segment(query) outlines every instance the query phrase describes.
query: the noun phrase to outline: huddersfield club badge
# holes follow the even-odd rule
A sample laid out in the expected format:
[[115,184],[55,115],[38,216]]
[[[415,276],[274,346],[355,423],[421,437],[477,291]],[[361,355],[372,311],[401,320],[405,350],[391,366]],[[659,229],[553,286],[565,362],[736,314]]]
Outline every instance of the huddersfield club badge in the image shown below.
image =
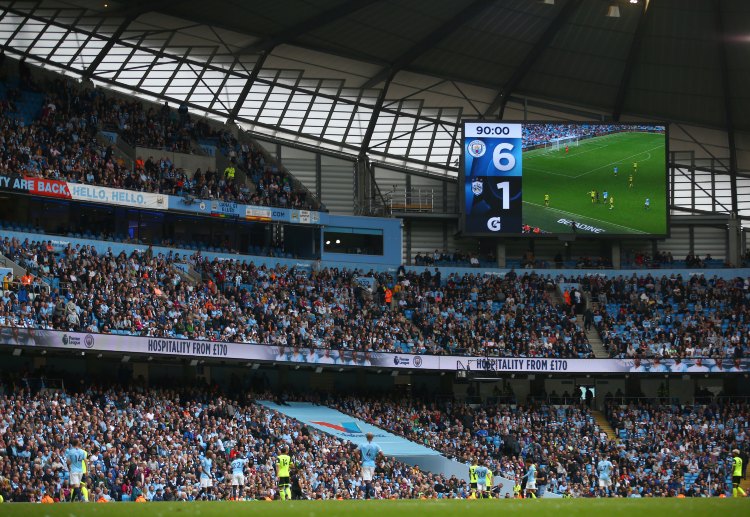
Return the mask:
[[476,180],[471,183],[472,192],[475,196],[479,196],[482,194],[483,190],[483,185],[482,181],[478,180]]

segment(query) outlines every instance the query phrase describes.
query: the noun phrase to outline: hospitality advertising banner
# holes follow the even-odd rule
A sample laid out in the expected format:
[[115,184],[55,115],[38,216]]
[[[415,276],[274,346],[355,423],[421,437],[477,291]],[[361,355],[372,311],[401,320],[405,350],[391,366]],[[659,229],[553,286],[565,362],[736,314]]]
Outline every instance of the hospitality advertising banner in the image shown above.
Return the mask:
[[350,367],[374,367],[394,369],[459,371],[496,373],[559,374],[582,373],[642,373],[717,374],[750,372],[750,359],[729,360],[692,358],[683,360],[677,359],[580,359],[520,358],[422,355],[287,347],[271,345],[204,341],[182,339],[68,332],[11,327],[0,327],[0,346],[13,346],[86,350],[127,354],[164,355],[189,359],[217,359]]

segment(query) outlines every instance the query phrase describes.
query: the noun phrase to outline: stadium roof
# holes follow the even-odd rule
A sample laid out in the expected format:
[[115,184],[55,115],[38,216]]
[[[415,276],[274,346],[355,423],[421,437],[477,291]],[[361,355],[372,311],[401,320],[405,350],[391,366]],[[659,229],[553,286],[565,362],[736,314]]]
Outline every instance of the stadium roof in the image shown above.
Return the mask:
[[[735,132],[750,132],[750,9],[748,0],[584,0],[181,0],[90,1],[86,0],[0,1],[0,42],[7,53],[25,55],[36,62],[154,98],[188,102],[194,109],[280,139],[319,146],[350,155],[365,151],[389,164],[453,175],[457,167],[460,118],[494,117],[540,119],[558,118],[611,120],[662,119]],[[615,6],[620,16],[607,16]]]

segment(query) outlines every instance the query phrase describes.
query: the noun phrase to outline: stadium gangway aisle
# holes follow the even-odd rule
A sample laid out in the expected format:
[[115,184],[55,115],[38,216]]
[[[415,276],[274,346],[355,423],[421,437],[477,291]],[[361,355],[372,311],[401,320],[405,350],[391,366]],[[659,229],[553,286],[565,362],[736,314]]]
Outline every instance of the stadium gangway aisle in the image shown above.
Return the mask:
[[[280,405],[270,401],[258,400],[258,404],[301,422],[320,431],[346,441],[358,444],[365,442],[365,434],[369,432],[373,433],[375,442],[381,446],[384,454],[410,465],[418,465],[421,469],[442,474],[448,477],[453,475],[468,482],[468,465],[448,458],[434,450],[391,433],[353,417],[327,407],[304,402],[290,402]],[[502,496],[507,492],[512,496],[514,481],[495,475],[495,486],[504,486]]]

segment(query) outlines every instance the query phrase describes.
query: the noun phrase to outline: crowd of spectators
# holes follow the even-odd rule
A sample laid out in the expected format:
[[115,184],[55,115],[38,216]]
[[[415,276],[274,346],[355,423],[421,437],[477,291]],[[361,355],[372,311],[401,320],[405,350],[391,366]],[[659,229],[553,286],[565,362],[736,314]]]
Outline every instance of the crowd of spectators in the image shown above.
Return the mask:
[[750,408],[747,403],[727,401],[702,405],[666,405],[639,400],[626,404],[611,402],[606,409],[606,415],[621,442],[618,454],[618,468],[621,476],[628,476],[638,482],[646,483],[664,492],[697,497],[724,494],[727,490],[727,479],[731,474],[729,457],[733,448],[740,450],[746,464],[750,438]]
[[[129,100],[107,95],[99,89],[91,88],[68,79],[59,79],[37,88],[45,93],[38,117],[29,124],[15,116],[14,99],[19,97],[18,90],[6,89],[6,99],[0,102],[0,120],[2,127],[0,142],[0,174],[38,177],[145,192],[154,192],[187,197],[228,201],[257,205],[307,208],[311,205],[306,193],[292,187],[291,178],[272,163],[267,163],[260,149],[249,143],[240,144],[227,130],[215,130],[205,123],[190,116],[184,104],[176,112],[165,103],[160,109],[149,107],[137,100]],[[230,163],[226,170],[187,171],[177,167],[167,156],[138,157],[132,165],[117,157],[113,146],[97,136],[100,130],[113,131],[132,146],[153,148],[169,152],[192,153],[197,151],[196,140],[209,141],[229,157]],[[243,168],[253,183],[240,182],[235,167]]]
[[[591,356],[591,349],[574,316],[552,298],[553,282],[534,273],[497,275],[453,273],[444,279],[439,271],[408,272],[402,267],[396,275],[343,269],[270,267],[236,260],[209,260],[201,256],[154,255],[148,250],[128,254],[98,253],[93,246],[69,246],[56,252],[49,241],[32,242],[7,239],[1,245],[13,256],[27,255],[27,265],[38,276],[48,279],[52,289],[23,304],[19,293],[9,288],[0,299],[0,325],[64,330],[268,344],[287,348],[295,355],[306,355],[308,348],[320,348],[364,352],[407,352],[421,354],[467,354],[471,355],[578,358]],[[175,265],[185,262],[202,276],[197,285],[185,281]],[[362,275],[372,280],[364,285],[356,279]]]
[[624,266],[634,268],[668,268],[680,267],[691,268],[710,268],[733,267],[731,264],[719,259],[714,259],[710,254],[706,254],[702,259],[698,254],[688,253],[683,261],[676,261],[670,251],[660,251],[652,255],[647,253],[641,252],[629,251],[624,258]]
[[[524,148],[532,148],[543,145],[559,138],[588,138],[620,132],[631,131],[653,131],[655,126],[630,125],[608,124],[572,124],[548,123],[546,124],[524,124],[522,136]],[[665,131],[662,125],[661,132]]]
[[672,267],[674,263],[674,259],[671,252],[658,252],[653,255],[643,252],[638,252],[631,250],[624,258],[624,266],[636,268],[651,268]]
[[254,191],[242,198],[242,202],[253,205],[288,207],[292,208],[305,209],[315,208],[313,200],[308,198],[306,191],[301,188],[295,188],[291,177],[283,172],[276,164],[267,162],[262,152],[250,143],[240,143],[229,131],[219,131],[212,134],[204,134],[200,140],[214,145],[219,148],[224,155],[228,157],[232,166],[236,165],[244,169],[254,185]]
[[748,315],[750,304],[750,278],[723,279],[718,277],[667,275],[660,276],[649,274],[608,278],[598,275],[589,275],[568,279],[578,283],[594,303],[586,316],[598,330],[605,346],[613,357],[706,358],[743,358],[750,350],[750,330]]
[[612,268],[612,263],[610,258],[600,256],[598,257],[586,256],[582,256],[577,259],[575,264],[577,269],[608,269]]
[[[665,403],[609,404],[607,414],[619,436],[612,438],[600,429],[585,405],[553,406],[544,404],[518,405],[489,404],[481,405],[452,402],[426,402],[403,397],[398,399],[346,397],[331,400],[339,410],[439,451],[449,457],[468,463],[477,460],[495,473],[520,483],[527,469],[525,460],[530,459],[539,467],[539,493],[547,491],[579,497],[602,497],[717,496],[728,493],[732,450],[738,446],[746,455],[750,436],[749,408],[744,402],[700,405],[662,405]],[[599,487],[597,465],[600,460],[610,460],[614,465],[611,488]]]
[[[451,252],[444,250],[441,252],[436,249],[431,253],[427,252],[423,253],[419,252],[414,256],[413,263],[417,266],[443,266],[466,267],[480,267],[482,263],[478,255],[466,252],[458,251]],[[493,265],[491,257],[484,262],[488,262]]]
[[[750,330],[747,326],[750,280],[650,275],[609,278],[595,274],[566,279],[578,285],[576,302],[556,304],[552,294],[557,281],[534,273],[497,275],[453,273],[444,278],[439,269],[417,273],[400,268],[396,275],[345,269],[269,267],[238,260],[208,260],[202,256],[154,255],[148,250],[125,254],[100,253],[92,246],[71,246],[58,251],[50,241],[21,242],[17,239],[0,240],[0,251],[29,271],[25,279],[3,278],[9,287],[2,292],[0,316],[5,325],[53,329],[268,344],[287,349],[285,355],[307,356],[310,348],[354,351],[361,355],[374,352],[578,358],[592,356],[584,330],[578,325],[575,312],[583,314],[584,326],[596,328],[612,358],[708,358],[741,359],[750,350]],[[197,284],[185,282],[177,263],[189,265],[202,277]],[[586,309],[586,295],[593,302]]]
[[[240,500],[272,500],[279,497],[274,461],[286,444],[293,460],[292,494],[295,499],[362,499],[365,494],[354,444],[320,432],[256,402],[267,399],[285,402],[262,387],[224,392],[216,386],[146,387],[140,380],[119,386],[116,381],[71,383],[72,389],[32,388],[26,375],[0,379],[0,493],[5,501],[57,502],[71,500],[72,492],[65,452],[76,439],[87,454],[85,482],[89,501],[161,501],[226,500],[238,495],[231,489],[230,461],[238,457],[247,458],[246,481]],[[574,497],[704,497],[725,495],[730,487],[731,451],[737,447],[746,458],[750,441],[750,408],[743,402],[717,399],[712,402],[681,405],[660,400],[609,401],[605,413],[616,434],[609,437],[597,424],[588,407],[580,401],[558,407],[545,402],[507,404],[490,401],[481,404],[429,397],[328,395],[304,396],[428,447],[465,464],[479,464],[521,486],[529,460],[537,466],[538,495],[549,493]],[[374,484],[375,498],[466,498],[471,495],[466,484],[455,477],[447,478],[384,456],[378,463]],[[211,490],[200,488],[201,458],[213,456]],[[604,459],[613,463],[610,487],[601,487],[597,465]]]
[[[293,461],[292,496],[296,499],[345,499],[364,498],[364,488],[359,473],[359,458],[352,444],[308,428],[299,422],[255,403],[249,398],[230,398],[216,391],[202,387],[174,389],[141,389],[130,386],[87,386],[74,393],[40,391],[34,394],[20,384],[0,386],[0,494],[6,502],[49,502],[70,501],[73,493],[65,453],[76,439],[88,456],[83,480],[90,502],[228,500],[232,497],[230,460],[240,457],[248,458],[244,491],[237,500],[272,500],[278,498],[278,482],[275,470],[276,457],[287,444]],[[383,458],[378,465],[374,487],[376,499],[438,498],[466,496],[466,483],[410,467],[391,458]],[[201,489],[201,458],[212,456],[214,461],[211,470],[213,489]]]

